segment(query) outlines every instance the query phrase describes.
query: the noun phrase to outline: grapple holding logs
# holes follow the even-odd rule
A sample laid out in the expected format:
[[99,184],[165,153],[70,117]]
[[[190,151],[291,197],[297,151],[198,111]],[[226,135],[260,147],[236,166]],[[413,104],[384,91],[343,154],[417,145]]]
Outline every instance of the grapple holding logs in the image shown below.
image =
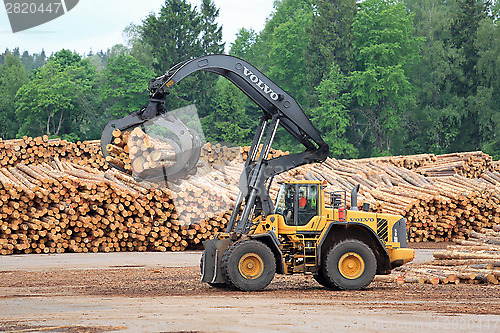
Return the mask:
[[[131,171],[137,179],[153,182],[161,182],[183,178],[194,169],[199,159],[202,145],[197,132],[189,128],[179,119],[168,111],[158,102],[151,102],[148,106],[121,119],[115,120],[107,124],[101,136],[101,148],[103,155],[111,166],[123,172]],[[153,136],[164,145],[169,148],[163,151],[158,147],[152,146],[148,137],[144,134],[149,128],[162,128],[162,133]],[[157,111],[153,115],[149,109],[152,104]],[[151,164],[145,159],[152,157]],[[136,151],[129,151],[133,146]],[[128,134],[122,137],[122,132]],[[165,158],[162,158],[161,154],[165,154]]]

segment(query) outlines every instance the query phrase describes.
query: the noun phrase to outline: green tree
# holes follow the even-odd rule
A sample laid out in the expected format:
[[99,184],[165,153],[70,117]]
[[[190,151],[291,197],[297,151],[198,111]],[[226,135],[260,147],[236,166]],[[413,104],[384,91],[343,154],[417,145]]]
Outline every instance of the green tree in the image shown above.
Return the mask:
[[15,48],[12,52],[6,49],[3,54],[0,54],[0,65],[4,63],[4,60],[7,55],[13,55],[19,58],[25,69],[28,75],[37,69],[43,66],[47,60],[45,52],[43,50],[39,53],[30,54],[28,51],[24,51],[21,56],[19,48]]
[[401,134],[404,128],[405,109],[414,103],[413,90],[405,71],[406,65],[416,59],[418,41],[413,35],[413,15],[408,12],[403,3],[392,0],[367,0],[361,4],[353,24],[356,69],[349,78],[352,88],[352,96],[358,108],[360,119],[363,123],[360,132],[365,133],[369,132],[372,136],[376,150],[372,153],[391,153],[391,139]]
[[275,27],[272,36],[272,43],[269,51],[269,55],[273,62],[269,69],[268,76],[294,97],[300,104],[305,105],[307,92],[307,74],[306,63],[308,39],[308,35],[305,28],[310,25],[312,17],[312,6],[307,6],[297,10],[290,19],[280,24]]
[[415,34],[423,39],[420,50],[421,58],[408,65],[408,75],[415,89],[416,104],[409,113],[409,138],[406,144],[407,151],[414,153],[432,152],[438,154],[448,152],[452,141],[459,134],[458,130],[461,122],[463,105],[463,99],[457,96],[454,90],[454,83],[457,78],[462,76],[462,69],[460,65],[462,61],[462,54],[454,47],[446,42],[450,37],[451,33],[449,23],[457,5],[453,2],[445,2],[438,0],[406,0],[407,7],[415,17]]
[[476,69],[477,62],[479,57],[475,42],[480,22],[487,17],[491,6],[491,1],[475,0],[456,0],[458,6],[458,10],[452,19],[451,26],[451,36],[450,40],[456,48],[463,50],[464,58],[462,65],[464,72],[464,80],[461,82],[457,82],[457,92],[465,94],[470,91],[474,92],[478,84],[478,77]]
[[94,97],[92,92],[95,76],[95,69],[89,65],[88,60],[81,60],[80,56],[63,49],[51,57],[46,65],[38,70],[30,80],[17,91],[16,98],[16,115],[22,125],[18,132],[18,136],[35,136],[44,135],[65,137],[73,139],[82,139],[95,134],[97,124],[91,116],[95,115]]
[[39,54],[35,54],[34,57],[34,62],[31,69],[33,71],[41,67],[46,64],[47,58],[44,50],[42,50]]
[[353,21],[357,11],[357,4],[355,0],[313,0],[313,4],[315,9],[310,27],[308,31],[310,42],[308,46],[307,68],[309,80],[309,86],[314,87],[318,86],[324,76],[329,74],[329,70],[334,62],[335,62],[343,74],[349,74],[354,64],[352,40],[353,41],[352,27]]
[[103,71],[106,65],[104,60],[100,55],[96,54],[91,54],[88,56],[89,62],[90,64],[95,67],[96,71],[99,73]]
[[[458,126],[457,131],[460,135],[456,135],[450,145],[450,150],[457,151],[467,151],[480,149],[484,139],[482,134],[484,126],[488,127],[487,123],[484,122],[485,114],[492,113],[488,110],[492,107],[491,100],[493,96],[493,87],[489,87],[482,85],[483,79],[478,71],[479,52],[477,40],[479,27],[484,20],[487,19],[490,12],[491,5],[491,1],[473,0],[457,0],[457,10],[452,19],[451,28],[450,44],[454,46],[462,55],[462,60],[460,64],[463,75],[454,77],[454,91],[459,98],[461,98],[462,104],[460,110],[460,126]],[[488,122],[491,117],[487,116]]]
[[250,128],[244,112],[244,103],[242,99],[246,97],[232,83],[225,79],[220,79],[217,84],[216,94],[211,100],[211,104],[213,112],[208,115],[201,120],[205,135],[207,141],[216,142],[221,142],[230,143],[236,145],[248,145],[251,141],[250,135],[252,128]]
[[241,28],[238,32],[235,40],[231,45],[229,54],[247,60],[255,58],[254,50],[253,47],[257,41],[258,35],[253,29],[249,29]]
[[28,79],[26,71],[19,58],[9,53],[7,53],[4,60],[5,63],[0,67],[0,122],[3,126],[0,126],[0,137],[6,139],[14,138],[18,131],[19,125],[20,125],[15,113],[15,108],[16,94],[19,88],[26,83]]
[[[265,27],[258,35],[255,42],[247,52],[253,56],[245,58],[295,98],[306,111],[307,93],[306,77],[307,75],[306,64],[308,37],[305,27],[309,26],[312,18],[313,8],[311,0],[283,0],[274,2],[274,12],[268,20]],[[277,133],[275,143],[275,148],[296,152],[304,149],[287,131],[280,127]],[[260,111],[247,104],[246,113],[253,119],[259,119]]]
[[218,54],[224,52],[225,44],[222,37],[222,26],[218,26],[217,19],[219,16],[219,9],[215,5],[212,0],[202,0],[201,9],[200,7],[201,23],[202,30],[201,33],[201,46],[205,54]]
[[[163,73],[178,63],[210,53],[222,52],[224,46],[220,29],[216,21],[219,14],[212,1],[204,1],[200,12],[185,0],[166,0],[158,15],[151,14],[143,20],[142,29],[142,37],[144,42],[151,46],[153,58],[153,66],[158,74]],[[212,111],[206,106],[218,78],[215,74],[203,73],[198,73],[188,77],[174,87],[166,103],[167,109],[172,109],[195,103],[202,118]]]
[[[281,46],[274,45],[281,42],[276,40],[275,30],[282,24],[294,24],[288,21],[297,21],[297,15],[303,15],[305,12],[312,13],[312,7],[311,0],[276,0],[274,3],[274,11],[267,21],[265,27],[258,35],[255,42],[252,46],[250,52],[253,55],[244,59],[250,62],[264,73],[269,73],[269,69],[273,66],[283,65],[271,57],[270,49]],[[298,34],[302,34],[306,27],[300,27],[298,28],[303,31],[297,31]],[[302,52],[299,52],[299,56],[302,56]],[[283,42],[285,44],[288,42],[284,41]]]
[[116,57],[120,55],[128,55],[130,51],[130,49],[124,44],[123,44],[119,43],[121,44],[117,44],[113,45],[109,50],[108,48],[107,54],[111,57]]
[[32,64],[34,63],[34,56],[31,55],[27,52],[29,51],[24,51],[21,56],[21,58],[20,58],[23,65],[28,72],[31,72],[32,68]]
[[172,66],[182,61],[203,55],[203,51],[200,38],[202,26],[201,18],[196,8],[185,0],[166,0],[158,15],[152,13],[145,18],[142,23],[142,35],[143,41],[151,46],[151,51],[154,59],[153,66],[158,74],[162,74]]
[[101,98],[104,105],[105,114],[115,117],[123,117],[139,109],[148,102],[148,94],[147,90],[149,81],[154,75],[154,73],[131,56],[120,55],[108,59],[107,67],[102,71],[102,83],[100,89]]
[[473,98],[474,103],[473,108],[478,110],[478,115],[479,133],[481,137],[481,144],[480,148],[484,151],[494,156],[495,159],[500,159],[500,30],[498,26],[498,16],[494,10],[492,16],[480,22],[475,43],[478,53],[477,72],[479,76],[479,84],[477,92]]
[[346,75],[342,74],[339,67],[334,64],[331,69],[328,75],[326,75],[316,89],[319,97],[319,106],[311,110],[311,120],[323,135],[323,137],[330,147],[330,156],[338,158],[352,158],[357,156],[357,151],[353,145],[349,143],[346,136],[346,132],[350,122],[350,115],[348,109],[351,102],[351,96],[348,90],[348,79]]
[[50,59],[55,63],[60,65],[63,69],[67,67],[72,66],[80,65],[82,60],[82,57],[78,54],[76,52],[72,52],[66,49],[62,49],[54,54]]
[[152,46],[144,42],[142,36],[143,33],[141,25],[129,24],[124,30],[122,35],[126,41],[125,45],[123,44],[119,44],[115,45],[109,50],[108,55],[112,57],[115,57],[119,55],[129,55],[133,57],[141,64],[149,68],[153,68],[153,63],[154,57],[152,53]]

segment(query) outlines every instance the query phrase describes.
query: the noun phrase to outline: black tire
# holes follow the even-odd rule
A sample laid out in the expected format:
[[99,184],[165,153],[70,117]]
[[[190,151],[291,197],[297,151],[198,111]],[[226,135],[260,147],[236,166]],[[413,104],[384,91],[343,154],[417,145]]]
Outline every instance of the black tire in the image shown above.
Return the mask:
[[233,244],[227,249],[222,258],[221,270],[227,285],[243,291],[256,291],[264,289],[272,280],[276,271],[276,264],[274,256],[269,247],[259,241],[253,240],[246,240]]
[[[225,283],[215,283],[207,282],[207,284],[214,288],[229,288],[229,286]],[[203,273],[203,268],[205,257],[205,250],[202,254],[200,261],[200,268],[202,275]]]
[[323,267],[323,274],[328,283],[341,290],[350,290],[361,289],[369,285],[372,281],[375,275],[377,267],[376,259],[370,247],[359,240],[350,239],[338,243],[331,248],[326,257],[325,263]]

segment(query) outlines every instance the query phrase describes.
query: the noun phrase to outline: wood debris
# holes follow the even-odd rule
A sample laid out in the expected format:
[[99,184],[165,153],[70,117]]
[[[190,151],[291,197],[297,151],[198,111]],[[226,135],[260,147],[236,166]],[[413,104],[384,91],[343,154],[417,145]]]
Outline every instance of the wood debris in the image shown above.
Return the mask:
[[500,274],[500,225],[496,225],[492,228],[481,228],[479,232],[469,231],[469,240],[454,239],[455,245],[449,245],[445,251],[435,251],[433,255],[435,259],[431,261],[421,264],[409,264],[395,269],[390,275],[384,276],[377,276],[375,281],[387,282],[412,283],[451,284],[458,284],[462,283],[475,284],[483,283],[496,285],[499,284]]

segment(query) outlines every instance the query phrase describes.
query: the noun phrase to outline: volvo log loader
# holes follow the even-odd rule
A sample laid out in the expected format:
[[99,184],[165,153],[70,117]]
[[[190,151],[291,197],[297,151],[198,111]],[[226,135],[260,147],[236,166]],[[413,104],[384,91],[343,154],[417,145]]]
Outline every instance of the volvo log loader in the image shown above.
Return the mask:
[[[103,132],[101,142],[103,155],[108,156],[105,146],[111,142],[113,130],[127,131],[150,124],[167,128],[172,133],[167,140],[175,151],[175,162],[152,172],[134,175],[139,179],[152,181],[159,180],[171,181],[193,173],[200,154],[201,145],[198,133],[174,116],[168,113],[163,105],[171,88],[177,83],[194,72],[205,71],[219,74],[233,83],[261,108],[263,114],[255,133],[238,185],[239,194],[225,232],[216,234],[212,239],[205,242],[201,263],[201,280],[215,287],[229,287],[247,291],[261,290],[271,282],[275,274],[310,274],[326,288],[347,290],[365,288],[377,274],[389,274],[392,269],[414,259],[414,251],[407,248],[407,231],[405,219],[401,216],[373,213],[365,203],[360,211],[357,205],[358,184],[351,192],[351,208],[346,208],[347,193],[328,188],[326,181],[296,181],[283,183],[274,204],[269,195],[269,187],[276,175],[306,164],[324,162],[330,149],[293,97],[287,93],[252,65],[241,59],[227,55],[210,55],[178,63],[164,75],[153,79],[149,82],[150,102],[146,107],[124,118],[110,122]],[[269,153],[280,125],[304,146],[304,151],[269,159]]]

